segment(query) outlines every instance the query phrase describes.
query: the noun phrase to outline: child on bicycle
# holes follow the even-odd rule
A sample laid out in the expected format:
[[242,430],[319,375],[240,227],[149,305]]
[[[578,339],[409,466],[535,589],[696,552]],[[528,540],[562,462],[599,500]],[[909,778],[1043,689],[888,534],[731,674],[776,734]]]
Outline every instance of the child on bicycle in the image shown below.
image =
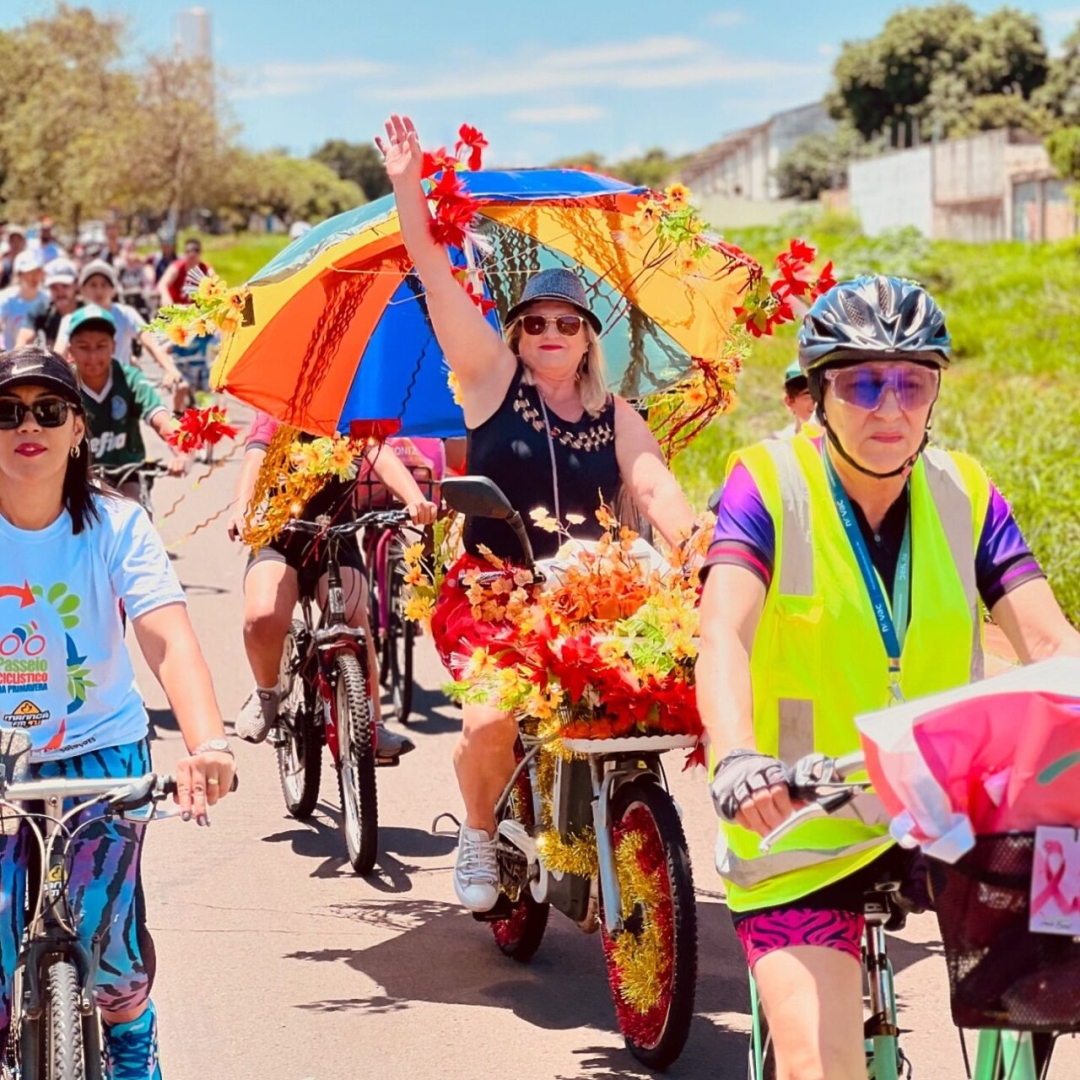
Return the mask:
[[[244,576],[244,641],[256,685],[237,718],[235,728],[238,735],[253,744],[264,741],[275,721],[281,698],[280,667],[285,638],[301,593],[325,598],[326,578],[324,566],[307,537],[285,535],[262,548],[249,561]],[[393,451],[374,446],[364,454],[373,474],[403,503],[413,522],[425,526],[435,521],[437,506],[425,498],[411,472]],[[228,528],[231,539],[238,540],[243,536],[244,522],[266,452],[280,423],[260,412],[249,431],[234,504],[235,514]],[[377,660],[368,615],[368,597],[360,548],[354,542],[341,548],[341,565],[347,623],[365,631],[372,688],[379,686]],[[307,521],[324,514],[339,523],[355,518],[355,482],[332,480],[296,514]],[[383,726],[378,692],[371,694],[378,728],[377,745],[379,759],[393,759],[415,748],[411,740]]]
[[[0,726],[25,730],[32,740],[31,773],[40,778],[140,776],[151,770],[147,712],[136,685],[119,611],[122,602],[144,656],[173,708],[189,754],[176,767],[182,819],[206,823],[208,809],[229,792],[235,769],[208,670],[186,610],[184,594],[159,537],[139,505],[103,491],[92,479],[87,419],[76,373],[59,355],[33,345],[0,354],[0,543],[4,551],[4,588],[0,588],[0,628],[8,635],[0,664]],[[96,806],[77,817],[67,888],[81,920],[75,930],[87,951],[100,950],[96,988],[112,1080],[153,1080],[162,1076],[157,1057],[156,1013],[150,995],[154,974],[154,952],[147,928],[139,868],[144,824],[106,818]],[[28,836],[0,836],[0,1053],[10,1024],[13,981],[25,919]]]
[[[93,465],[108,468],[141,463],[147,455],[139,424],[143,421],[166,440],[175,426],[162,401],[142,373],[114,358],[115,324],[110,310],[89,303],[72,314],[68,329],[67,356],[77,370],[82,390],[82,406],[89,425],[89,450]],[[188,458],[174,452],[168,464],[170,474],[180,476],[188,470]],[[133,498],[139,497],[138,480],[130,480],[122,486],[123,493]]]

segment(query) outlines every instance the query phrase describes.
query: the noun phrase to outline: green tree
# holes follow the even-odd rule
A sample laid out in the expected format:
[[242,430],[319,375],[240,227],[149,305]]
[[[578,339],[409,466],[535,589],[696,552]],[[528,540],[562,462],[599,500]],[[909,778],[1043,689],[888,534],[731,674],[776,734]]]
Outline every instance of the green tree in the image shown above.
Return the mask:
[[876,148],[864,142],[859,133],[849,125],[841,125],[832,134],[805,136],[780,158],[776,168],[776,177],[781,197],[805,200],[816,200],[822,191],[845,187],[847,180],[847,170],[851,161],[874,152]]
[[[1008,96],[1027,103],[1048,78],[1049,57],[1037,18],[1007,6],[981,17],[964,3],[945,3],[926,8],[905,8],[891,15],[875,39],[845,44],[834,68],[834,83],[827,100],[834,117],[848,120],[867,140],[884,131],[895,142],[961,133],[972,128],[970,112],[976,100],[987,99],[980,108],[981,125]],[[1038,126],[1040,114],[1009,106],[1005,116]]]
[[8,216],[27,218],[46,212],[76,228],[81,219],[119,200],[128,184],[123,158],[117,155],[117,145],[126,145],[137,116],[137,83],[131,72],[121,69],[122,24],[113,17],[99,18],[88,10],[59,4],[51,17],[33,20],[0,38],[0,145],[3,149],[3,183],[0,193]]
[[1062,53],[1051,61],[1046,82],[1036,93],[1035,100],[1049,110],[1056,119],[1067,125],[1080,125],[1080,25],[1064,40]]
[[392,188],[386,173],[381,154],[372,143],[354,143],[340,139],[331,139],[326,142],[311,155],[312,159],[329,167],[343,180],[351,181],[360,187],[368,201],[373,201],[390,193]]
[[1062,177],[1080,182],[1080,126],[1071,126],[1057,129],[1046,140],[1047,149],[1053,166]]

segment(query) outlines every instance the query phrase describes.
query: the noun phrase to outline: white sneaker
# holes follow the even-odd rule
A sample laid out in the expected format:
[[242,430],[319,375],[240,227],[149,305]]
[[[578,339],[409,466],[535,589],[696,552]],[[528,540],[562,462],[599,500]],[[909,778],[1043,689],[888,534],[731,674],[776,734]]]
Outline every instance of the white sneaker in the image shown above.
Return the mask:
[[460,830],[458,852],[454,876],[454,886],[457,897],[463,906],[474,912],[486,912],[491,910],[498,900],[498,871],[495,839],[484,830],[470,828],[463,824]]
[[257,688],[248,698],[237,717],[234,725],[237,736],[252,743],[260,743],[264,741],[276,720],[282,696],[281,690],[267,690]]

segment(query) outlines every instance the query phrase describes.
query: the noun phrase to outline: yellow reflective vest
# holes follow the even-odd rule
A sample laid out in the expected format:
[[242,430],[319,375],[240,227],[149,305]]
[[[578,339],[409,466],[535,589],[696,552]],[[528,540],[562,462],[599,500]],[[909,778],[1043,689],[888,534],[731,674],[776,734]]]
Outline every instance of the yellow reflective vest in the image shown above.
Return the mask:
[[[774,524],[776,540],[774,571],[756,634],[751,659],[755,735],[757,748],[790,764],[813,750],[837,757],[860,748],[854,716],[885,707],[892,699],[888,659],[862,576],[832,497],[818,446],[803,434],[792,440],[770,440],[732,455],[727,472],[739,461],[750,471]],[[902,652],[900,686],[905,700],[952,688],[983,677],[982,615],[975,577],[975,557],[990,497],[990,483],[980,466],[966,455],[928,448],[911,475],[912,555],[911,616]],[[804,823],[762,857],[757,834],[726,823],[716,863],[728,886],[728,904],[736,912],[788,903],[841,879],[878,857],[891,842],[877,801],[865,799],[833,817]]]

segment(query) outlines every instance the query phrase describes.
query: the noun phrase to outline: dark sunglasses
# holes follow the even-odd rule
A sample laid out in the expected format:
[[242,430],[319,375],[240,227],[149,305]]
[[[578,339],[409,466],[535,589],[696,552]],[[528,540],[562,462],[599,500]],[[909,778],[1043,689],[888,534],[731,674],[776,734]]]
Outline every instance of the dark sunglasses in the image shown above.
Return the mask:
[[901,410],[908,411],[923,407],[933,402],[939,391],[940,371],[912,364],[900,364],[895,366],[874,369],[860,366],[825,371],[825,379],[831,383],[837,400],[867,411],[879,409],[886,390],[893,389]]
[[556,317],[546,317],[538,315],[526,315],[521,317],[520,321],[523,331],[530,336],[540,336],[545,332],[549,324],[554,323],[559,333],[564,336],[573,337],[579,333],[584,321],[582,317],[577,315],[563,315]]
[[38,424],[43,428],[59,428],[65,424],[69,411],[73,406],[67,401],[60,399],[51,399],[37,400],[32,403],[14,399],[0,399],[0,430],[14,430],[22,425],[28,413],[32,413]]

